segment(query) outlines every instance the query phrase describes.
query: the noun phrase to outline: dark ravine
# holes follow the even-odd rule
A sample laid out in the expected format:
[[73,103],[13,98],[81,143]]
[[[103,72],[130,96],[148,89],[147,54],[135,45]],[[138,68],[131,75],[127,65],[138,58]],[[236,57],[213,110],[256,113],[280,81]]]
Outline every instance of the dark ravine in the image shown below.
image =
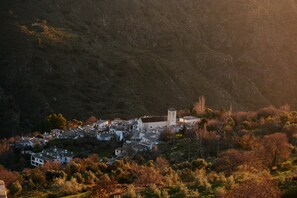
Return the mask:
[[295,1],[243,0],[217,0],[207,1],[187,0],[183,1],[175,0],[78,0],[74,1],[66,0],[5,0],[0,2],[1,12],[0,17],[0,133],[5,134],[28,131],[36,121],[53,112],[61,112],[69,119],[74,118],[85,119],[91,115],[103,118],[119,117],[123,116],[130,117],[146,114],[163,114],[168,107],[187,108],[202,95],[206,97],[207,105],[214,108],[229,108],[231,103],[234,110],[251,110],[272,104],[278,106],[288,103],[293,108],[297,107],[296,77],[297,51],[297,10]]

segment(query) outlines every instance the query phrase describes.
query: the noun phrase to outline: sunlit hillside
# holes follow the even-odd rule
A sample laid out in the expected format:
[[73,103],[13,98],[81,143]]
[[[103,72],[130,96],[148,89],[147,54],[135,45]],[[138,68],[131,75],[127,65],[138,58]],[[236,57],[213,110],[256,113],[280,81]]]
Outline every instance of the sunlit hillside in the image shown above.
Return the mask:
[[283,1],[279,0],[217,0],[207,1],[187,0],[183,1],[175,0],[78,0],[74,1],[66,0],[17,0],[13,1],[3,0],[0,4],[1,9],[0,16],[0,127],[2,133],[30,131],[34,123],[50,113],[61,112],[69,119],[74,118],[86,119],[90,115],[105,118],[122,116],[130,117],[148,114],[162,114],[168,107],[187,108],[201,95],[206,96],[209,107],[220,108],[228,108],[231,104],[234,110],[251,110],[272,104],[278,106],[288,103],[293,109],[297,107],[296,77],[297,51],[297,15],[296,2],[292,0]]

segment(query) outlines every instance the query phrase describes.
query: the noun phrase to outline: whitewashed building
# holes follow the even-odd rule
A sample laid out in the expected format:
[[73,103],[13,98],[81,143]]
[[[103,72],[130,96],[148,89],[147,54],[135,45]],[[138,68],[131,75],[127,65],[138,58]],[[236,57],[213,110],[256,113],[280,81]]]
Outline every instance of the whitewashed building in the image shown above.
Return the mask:
[[169,111],[168,112],[167,116],[161,116],[143,117],[139,119],[138,120],[138,130],[148,130],[152,129],[168,127],[177,125],[176,124],[176,110],[172,108],[171,108],[167,110]]
[[178,120],[182,123],[187,124],[194,124],[201,121],[201,119],[193,116],[185,116],[181,118]]
[[111,141],[114,137],[116,135],[109,133],[98,133],[96,136],[97,140],[102,141]]
[[138,120],[138,129],[141,130],[145,130],[159,128],[166,127],[168,122],[167,121],[167,117],[143,117]]
[[152,145],[147,145],[143,143],[140,143],[136,144],[132,146],[132,150],[137,153],[138,152],[148,151],[152,149],[151,146]]
[[115,155],[117,156],[121,156],[125,154],[126,152],[124,148],[119,148],[115,149]]
[[124,131],[116,130],[115,133],[117,140],[118,141],[122,141],[124,138]]
[[94,128],[97,128],[98,129],[107,127],[109,124],[108,120],[98,120],[92,124],[93,129]]
[[64,149],[56,148],[49,148],[51,149],[46,149],[39,153],[31,153],[31,165],[34,166],[40,166],[44,165],[45,162],[50,162],[67,163],[71,161],[74,155],[73,153],[68,151]]
[[15,147],[20,148],[32,148],[34,147],[33,138],[26,137],[22,137],[19,141],[16,142]]

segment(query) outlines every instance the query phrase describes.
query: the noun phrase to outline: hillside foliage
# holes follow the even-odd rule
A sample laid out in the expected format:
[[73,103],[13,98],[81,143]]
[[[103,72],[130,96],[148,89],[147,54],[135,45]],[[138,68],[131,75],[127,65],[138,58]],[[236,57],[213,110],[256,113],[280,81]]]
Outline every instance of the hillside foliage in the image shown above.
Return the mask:
[[[296,197],[296,172],[297,168],[296,159],[297,131],[297,112],[291,111],[286,107],[276,108],[271,106],[252,112],[234,112],[208,109],[195,115],[203,118],[203,122],[198,123],[193,130],[183,129],[177,134],[165,129],[162,141],[157,150],[128,155],[124,158],[108,164],[109,158],[99,158],[97,154],[89,155],[88,157],[76,158],[68,164],[47,163],[43,166],[34,168],[26,167],[18,171],[11,171],[9,165],[0,168],[0,180],[4,180],[8,188],[10,195],[30,197],[36,196],[41,197],[52,197],[76,194],[86,197],[110,197],[114,195],[120,195],[124,197],[264,197]],[[5,157],[5,152],[10,152],[7,144],[14,139],[1,140],[1,158]],[[63,145],[70,149],[79,149],[69,141],[65,141]],[[52,142],[53,145],[58,143]]]

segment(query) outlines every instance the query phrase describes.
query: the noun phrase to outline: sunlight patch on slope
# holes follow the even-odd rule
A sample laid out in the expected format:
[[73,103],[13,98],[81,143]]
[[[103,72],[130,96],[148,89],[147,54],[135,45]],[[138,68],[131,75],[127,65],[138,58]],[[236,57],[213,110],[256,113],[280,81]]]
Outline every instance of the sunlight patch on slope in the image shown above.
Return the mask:
[[20,31],[24,33],[29,36],[31,36],[37,39],[39,40],[37,41],[44,41],[56,43],[58,42],[62,42],[68,39],[74,38],[76,37],[75,34],[68,32],[62,28],[59,28],[51,26],[47,23],[48,22],[44,20],[42,21],[38,21],[33,23],[29,26],[23,25],[18,25]]

